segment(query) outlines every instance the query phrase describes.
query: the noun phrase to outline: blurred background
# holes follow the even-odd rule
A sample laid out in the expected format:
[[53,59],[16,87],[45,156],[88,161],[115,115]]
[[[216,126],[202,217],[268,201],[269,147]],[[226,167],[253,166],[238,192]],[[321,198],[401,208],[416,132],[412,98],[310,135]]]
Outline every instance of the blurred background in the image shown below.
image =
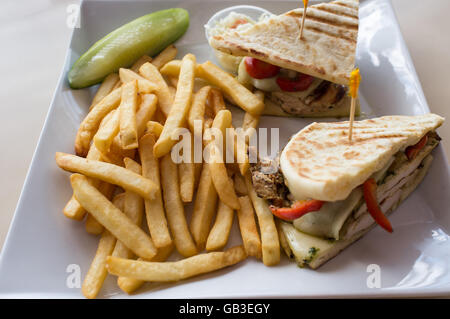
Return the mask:
[[[0,0],[0,72],[1,76],[0,81],[0,144],[2,148],[0,159],[0,252],[2,247],[45,119],[64,61],[70,38],[71,31],[66,22],[71,12],[71,5],[80,3],[75,0]],[[408,46],[425,94],[432,112],[440,114],[450,120],[450,87],[447,81],[450,73],[450,37],[446,33],[450,28],[450,20],[447,15],[450,10],[450,0],[421,1],[417,0],[391,0],[406,42]],[[447,156],[450,157],[450,126],[447,122],[440,130]]]

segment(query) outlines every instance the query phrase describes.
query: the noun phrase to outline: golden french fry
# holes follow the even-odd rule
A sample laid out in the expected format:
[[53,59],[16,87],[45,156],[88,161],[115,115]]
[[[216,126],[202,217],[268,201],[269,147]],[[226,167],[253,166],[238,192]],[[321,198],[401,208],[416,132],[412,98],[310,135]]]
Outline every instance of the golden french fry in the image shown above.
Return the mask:
[[210,169],[208,163],[204,163],[203,166],[197,191],[193,212],[190,224],[190,229],[196,243],[197,247],[200,251],[204,249],[210,229],[211,223],[212,220],[216,211],[217,193],[212,180]]
[[222,252],[212,252],[198,255],[174,262],[153,262],[137,261],[112,257],[108,257],[107,262],[107,268],[110,273],[116,275],[134,278],[146,281],[161,282],[167,282],[178,281],[233,265],[243,260],[247,257],[243,246],[237,246]]
[[194,132],[194,122],[195,120],[199,120],[203,121],[204,119],[206,103],[211,90],[211,86],[206,86],[201,89],[194,95],[192,105],[189,112],[188,119],[188,124],[191,131],[192,132]]
[[185,203],[191,202],[193,198],[195,185],[195,171],[193,138],[191,137],[190,145],[191,144],[190,158],[188,162],[182,162],[178,164],[178,169],[180,184],[180,193],[182,201]]
[[233,209],[223,203],[224,202],[219,201],[218,209],[215,221],[213,226],[208,236],[206,244],[206,250],[209,251],[221,250],[226,246],[229,236],[231,229],[233,223],[234,213]]
[[251,201],[248,196],[239,197],[239,201],[241,208],[237,212],[239,224],[241,235],[244,245],[246,252],[249,256],[253,256],[259,259],[261,259],[262,250],[260,236],[259,236],[255,220],[255,216]]
[[102,235],[100,239],[96,254],[91,264],[87,274],[83,282],[82,288],[82,292],[85,297],[90,299],[94,299],[98,294],[108,273],[106,269],[106,260],[113,250],[116,242],[116,238],[108,231],[104,230]]
[[179,191],[179,183],[177,166],[172,160],[170,154],[166,154],[161,160],[161,184],[163,192],[164,203],[166,211],[169,227],[174,238],[174,242],[178,252],[185,257],[188,257],[197,254],[197,250],[191,235],[189,231],[185,216],[184,210]]
[[[135,291],[141,287],[141,286],[146,282],[141,280],[133,278],[127,277],[118,277],[117,282],[119,287],[125,292],[129,294],[133,293]],[[151,262],[164,262],[171,254],[173,250],[173,245],[168,249],[158,250],[158,252],[156,256],[152,258]],[[143,260],[142,258],[138,258],[138,260]]]
[[122,83],[125,84],[132,81],[136,81],[137,83],[137,88],[139,93],[142,94],[155,92],[158,88],[157,85],[148,80],[137,73],[131,70],[123,68],[120,68],[119,71],[120,78]]
[[218,112],[222,110],[226,110],[226,106],[222,94],[218,89],[214,88],[211,90],[211,94],[212,108],[216,116]]
[[124,84],[122,88],[122,100],[119,109],[120,136],[121,140],[121,145],[123,149],[134,149],[138,147],[138,136],[136,119],[137,103],[137,90],[136,81],[134,80]]
[[162,109],[158,108],[155,113],[154,119],[161,124],[164,125],[165,123],[166,118],[164,114],[161,110]]
[[[84,209],[75,198],[72,194],[71,199],[67,203],[63,210],[64,215],[69,218],[81,221],[83,219],[86,213]],[[91,145],[88,153],[86,158],[90,160],[101,160],[102,156],[101,152],[94,146],[96,145]],[[97,188],[101,182],[95,179],[90,179],[90,182]]]
[[108,153],[115,136],[119,133],[119,119],[120,109],[117,110],[113,110],[110,114],[112,114],[108,121],[103,125],[98,130],[94,137],[94,143],[98,150],[102,153]]
[[166,75],[164,76],[169,76],[173,77],[178,78],[180,72],[182,60],[173,60],[163,65],[165,66],[163,66],[160,70],[161,74]]
[[215,146],[210,149],[211,150],[210,157],[210,162],[209,166],[211,171],[212,181],[214,185],[220,200],[228,206],[234,209],[240,209],[238,198],[234,190],[233,184],[230,177],[228,175],[227,170],[220,151],[216,146]]
[[163,125],[162,125],[158,122],[152,121],[148,121],[147,124],[147,133],[151,133],[152,134],[156,137],[158,138],[160,135],[163,129]]
[[116,73],[111,73],[105,78],[100,86],[97,91],[92,101],[91,105],[89,109],[90,110],[105,97],[113,90],[117,82],[119,82],[119,75]]
[[[140,227],[142,223],[144,211],[144,202],[143,198],[138,195],[134,193],[129,191],[125,191],[124,196],[123,212],[128,216],[133,223]],[[116,257],[125,258],[132,258],[134,255],[130,249],[124,244],[120,241],[117,241],[112,255]],[[130,158],[125,158],[124,161],[126,168],[138,174],[142,174],[141,166]]]
[[[144,133],[146,128],[146,124],[150,118],[152,118],[157,110],[157,97],[152,94],[141,94],[141,102],[138,110],[136,114],[136,120],[138,136],[140,138]],[[134,158],[135,149],[127,150],[123,150],[121,144],[119,135],[115,135],[111,143],[110,150],[109,152],[103,152],[102,155],[105,160],[111,163],[121,166],[123,162],[123,158],[126,157]],[[119,128],[119,124],[117,122],[117,132]]]
[[150,237],[130,220],[129,218],[116,207],[95,188],[90,184],[85,176],[78,174],[73,174],[70,179],[75,196],[82,206],[92,214],[96,219],[100,223],[118,239],[121,241],[137,255],[144,258],[150,259],[156,255],[156,249]]
[[157,158],[161,157],[169,152],[176,141],[172,139],[172,135],[175,131],[183,126],[190,108],[193,91],[196,61],[195,56],[191,54],[187,54],[183,59],[180,74],[178,87],[174,101],[169,114],[167,118],[162,132],[154,147],[154,153]]
[[[88,214],[86,220],[85,224],[85,228],[88,233],[96,235],[100,235],[103,231],[104,227],[90,214]],[[116,186],[108,183],[102,182],[101,181],[99,185],[97,188],[107,199],[111,199],[114,193]],[[93,183],[90,180],[91,184]]]
[[142,94],[141,97],[141,103],[138,110],[136,114],[136,118],[138,138],[144,135],[147,125],[148,121],[152,118],[155,113],[157,109],[157,99],[156,95],[150,94]]
[[173,77],[169,76],[168,79],[169,83],[170,81],[171,87],[169,87],[169,90],[172,86],[173,87],[176,93],[176,89],[178,85],[178,77]]
[[132,65],[131,70],[136,73],[138,73],[141,66],[146,63],[152,61],[152,58],[147,55],[144,55],[140,58]]
[[273,215],[265,200],[257,196],[252,184],[250,175],[248,172],[245,176],[245,180],[249,196],[253,204],[254,209],[256,213],[260,230],[262,246],[262,258],[263,262],[266,266],[277,265],[280,261],[280,247],[278,234]]
[[175,58],[177,54],[177,50],[175,46],[172,44],[167,47],[161,52],[153,59],[152,63],[157,69],[161,69],[165,64],[169,62]]
[[97,104],[96,104],[81,123],[76,136],[75,145],[75,150],[77,155],[82,156],[86,156],[90,147],[90,144],[94,135],[99,127],[100,123],[105,116],[114,109],[118,107],[120,103],[121,99],[121,93],[122,89],[119,88],[114,90],[110,93]]
[[209,61],[206,62],[197,66],[197,70],[199,76],[205,79],[212,84],[218,87],[223,91],[232,97],[237,104],[239,106],[247,112],[254,114],[261,114],[264,108],[264,103],[256,96],[241,84],[232,76]]
[[172,95],[171,94],[169,88],[167,84],[158,70],[153,64],[149,63],[144,63],[139,70],[139,72],[143,77],[157,85],[157,89],[155,92],[158,98],[158,102],[161,109],[165,116],[168,116],[173,103]]
[[58,165],[65,170],[82,174],[113,184],[134,192],[145,198],[149,199],[153,199],[158,189],[156,184],[150,180],[141,176],[122,167],[112,164],[93,160],[89,160],[74,155],[57,152],[55,158]]
[[151,134],[146,134],[139,140],[139,152],[142,168],[142,175],[147,178],[155,182],[158,187],[158,189],[153,200],[145,200],[145,211],[149,230],[154,243],[158,250],[171,250],[173,246],[173,242],[169,230],[165,214],[162,198],[160,183],[160,174],[159,163],[153,154],[153,147],[155,143],[155,137]]
[[117,207],[117,208],[123,212],[124,211],[125,199],[125,192],[123,192],[114,196],[114,197],[112,201],[113,205]]
[[234,185],[237,195],[242,196],[244,196],[248,194],[244,178],[240,175],[239,174],[235,174],[234,177]]

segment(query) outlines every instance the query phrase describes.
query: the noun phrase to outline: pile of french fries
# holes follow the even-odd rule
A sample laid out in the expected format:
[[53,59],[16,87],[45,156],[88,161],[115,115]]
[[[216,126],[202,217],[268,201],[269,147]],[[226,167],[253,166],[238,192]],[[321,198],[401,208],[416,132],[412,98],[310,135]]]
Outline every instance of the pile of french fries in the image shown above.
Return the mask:
[[[253,93],[243,86],[233,77],[210,62],[198,64],[194,55],[188,54],[176,61],[177,50],[172,44],[154,58],[143,56],[129,69],[120,69],[118,73],[110,74],[99,87],[88,113],[80,125],[75,140],[75,154],[56,153],[56,163],[61,169],[74,173],[69,177],[74,193],[63,210],[65,216],[78,221],[85,220],[86,232],[100,236],[97,251],[82,285],[82,292],[88,298],[96,298],[108,273],[117,276],[118,286],[127,293],[133,293],[146,282],[173,282],[233,265],[251,256],[262,260],[267,267],[280,262],[280,244],[273,216],[265,201],[258,197],[253,188],[248,170],[247,140],[242,141],[245,149],[240,150],[235,146],[231,151],[236,160],[241,154],[239,163],[224,163],[224,145],[207,133],[214,129],[219,130],[224,138],[239,139],[231,124],[232,116],[223,99],[228,99],[246,111],[242,127],[246,130],[257,127],[264,105],[263,96],[260,92]],[[200,137],[200,153],[209,155],[209,161],[194,161],[193,150],[190,160],[176,164],[171,157],[172,149],[178,141],[174,138],[181,127],[192,132],[190,144]],[[225,249],[236,210],[243,245]],[[186,218],[185,208],[193,202],[193,212],[189,224]],[[184,259],[167,262],[175,248]],[[201,121],[200,132],[194,126]]]

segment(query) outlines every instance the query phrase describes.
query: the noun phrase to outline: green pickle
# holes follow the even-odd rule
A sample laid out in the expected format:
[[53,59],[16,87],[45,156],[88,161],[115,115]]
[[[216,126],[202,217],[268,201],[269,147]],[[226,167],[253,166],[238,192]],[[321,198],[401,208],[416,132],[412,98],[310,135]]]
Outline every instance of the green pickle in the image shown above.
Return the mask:
[[99,83],[109,74],[116,71],[122,67],[129,67],[132,63],[145,54],[152,56],[156,55],[166,47],[181,37],[186,31],[189,25],[189,14],[185,9],[177,8],[172,8],[155,12],[136,19],[124,25],[110,33],[96,43],[75,62],[68,74],[68,79],[70,87],[75,89],[84,88]]

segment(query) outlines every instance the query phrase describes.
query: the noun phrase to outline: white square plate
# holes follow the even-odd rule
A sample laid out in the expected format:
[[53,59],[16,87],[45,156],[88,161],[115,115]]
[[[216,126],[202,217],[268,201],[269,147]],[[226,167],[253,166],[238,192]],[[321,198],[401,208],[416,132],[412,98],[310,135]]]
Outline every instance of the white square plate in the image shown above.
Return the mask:
[[[67,287],[67,267],[71,264],[79,264],[83,278],[95,253],[98,238],[87,234],[82,223],[69,220],[63,216],[62,209],[71,194],[68,176],[55,165],[54,156],[56,151],[73,153],[73,142],[78,125],[86,114],[94,89],[72,90],[67,86],[66,73],[77,57],[98,39],[117,27],[146,13],[171,7],[184,7],[189,11],[191,24],[186,34],[177,44],[180,57],[189,52],[195,53],[199,62],[214,58],[205,40],[203,26],[212,14],[223,8],[243,3],[239,1],[209,0],[188,1],[85,1],[81,9],[81,28],[75,29],[63,71],[34,157],[15,214],[0,261],[0,297],[47,297],[70,298],[82,297],[80,289]],[[318,270],[300,269],[284,256],[279,266],[269,268],[252,259],[230,268],[188,280],[178,284],[151,286],[135,296],[140,298],[285,297],[431,296],[450,294],[450,222],[449,169],[441,146],[434,151],[435,160],[428,175],[420,186],[397,210],[390,218],[395,230],[391,235],[377,227]],[[363,79],[360,90],[364,112],[370,116],[394,114],[421,114],[430,112],[390,4],[388,0],[368,0],[361,3],[357,64],[361,68]],[[302,119],[286,119],[266,117],[261,122],[261,127],[280,127],[281,146],[293,134],[311,121]],[[297,7],[301,1],[273,1],[249,1],[245,3],[263,7],[275,13],[281,13]],[[381,288],[367,288],[367,266],[375,263],[381,268]],[[110,275],[99,297],[121,297],[126,296],[115,286],[115,279]],[[238,110],[233,110],[237,126],[243,113]],[[239,242],[239,234],[234,228],[232,242]]]

